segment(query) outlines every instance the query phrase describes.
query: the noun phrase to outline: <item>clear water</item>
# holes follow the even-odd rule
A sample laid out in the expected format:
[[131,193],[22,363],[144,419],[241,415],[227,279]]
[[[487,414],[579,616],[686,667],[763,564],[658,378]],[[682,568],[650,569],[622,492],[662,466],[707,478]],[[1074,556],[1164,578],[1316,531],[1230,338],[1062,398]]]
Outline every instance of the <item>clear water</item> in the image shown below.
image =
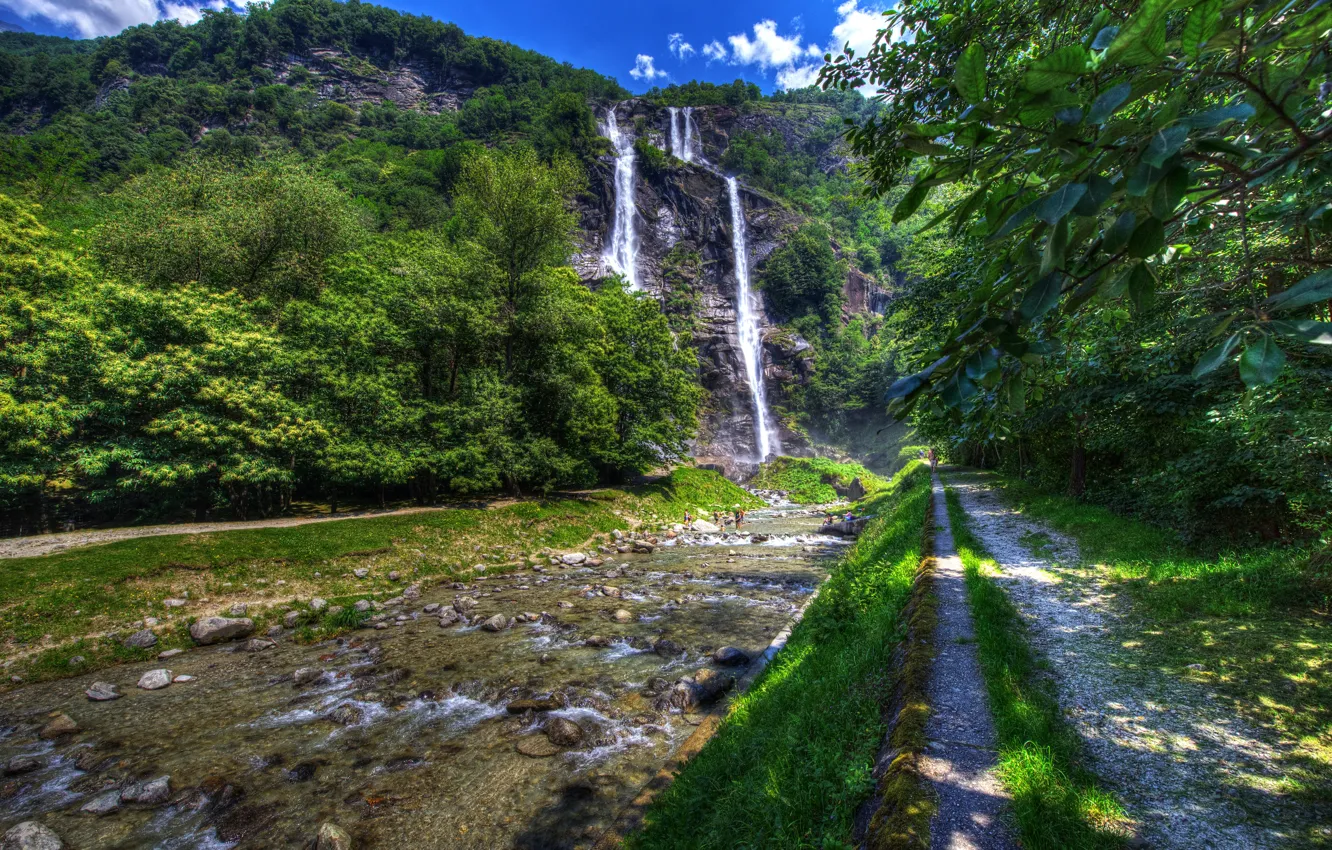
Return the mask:
[[[650,556],[619,555],[601,567],[512,574],[469,583],[479,614],[545,612],[555,617],[494,634],[473,627],[444,629],[421,609],[429,601],[450,604],[461,591],[438,586],[405,610],[407,623],[305,647],[285,638],[272,650],[250,655],[222,647],[198,649],[166,661],[131,665],[58,682],[34,685],[0,696],[0,760],[31,753],[45,762],[39,771],[0,779],[0,825],[38,818],[77,848],[298,848],[311,839],[322,821],[339,823],[364,847],[587,848],[693,730],[698,718],[659,706],[659,687],[704,667],[713,648],[732,644],[757,657],[824,577],[838,541],[817,535],[818,518],[757,511],[745,530],[772,536],[762,544],[731,536],[673,541]],[[568,704],[557,712],[586,731],[584,744],[549,758],[528,758],[515,749],[522,737],[540,733],[541,716],[512,717],[503,708],[511,699],[559,694]],[[77,811],[107,786],[169,773],[174,801],[165,807],[124,810],[98,818]],[[38,741],[36,731],[51,711],[64,711],[80,723],[81,732],[56,744]],[[199,678],[151,693],[133,687],[142,672],[162,665]],[[95,679],[118,683],[125,697],[110,703],[89,703],[82,693]],[[319,680],[296,687],[290,673],[306,666],[324,670]],[[663,657],[650,649],[663,636],[685,647],[682,654]],[[610,615],[622,607],[636,615],[632,623],[615,623]],[[336,709],[354,709],[347,726],[328,719]],[[602,584],[621,589],[620,598],[589,594]],[[593,634],[611,639],[607,647],[583,645]]]

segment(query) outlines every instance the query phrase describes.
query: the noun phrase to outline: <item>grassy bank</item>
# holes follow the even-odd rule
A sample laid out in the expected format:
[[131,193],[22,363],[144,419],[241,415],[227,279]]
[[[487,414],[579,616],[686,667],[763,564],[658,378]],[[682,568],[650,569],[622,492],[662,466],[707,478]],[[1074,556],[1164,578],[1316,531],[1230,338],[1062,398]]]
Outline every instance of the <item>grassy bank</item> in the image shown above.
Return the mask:
[[[0,633],[6,660],[16,660],[5,674],[40,679],[82,671],[104,664],[145,658],[165,647],[185,644],[188,619],[228,608],[235,601],[247,602],[261,624],[297,601],[319,596],[332,601],[398,594],[406,581],[467,575],[477,563],[494,572],[540,561],[541,549],[561,550],[583,546],[637,520],[652,528],[682,519],[684,511],[759,504],[749,493],[711,472],[681,467],[662,480],[644,487],[600,490],[570,498],[523,502],[491,510],[462,509],[319,523],[301,526],[131,539],[34,558],[0,560]],[[124,633],[143,616],[161,617],[160,644],[151,650],[129,650],[104,633]],[[187,594],[191,602],[184,609],[166,610],[162,600]],[[326,624],[310,615],[306,627],[316,629]],[[369,569],[366,579],[354,578],[354,569]],[[388,580],[394,570],[401,574],[398,583]],[[68,663],[76,655],[85,658],[82,664]]]
[[990,576],[997,566],[967,526],[967,517],[951,489],[945,496],[956,548],[965,569],[968,598],[973,617],[979,657],[986,684],[999,747],[999,774],[1013,799],[1013,810],[1024,847],[1040,850],[1113,848],[1124,846],[1123,836],[1114,828],[1124,813],[1111,796],[1098,789],[1095,777],[1082,766],[1081,744],[1075,732],[1063,721],[1051,681],[1043,675],[1025,636],[1025,626],[1004,592]]
[[850,843],[855,810],[873,789],[872,767],[885,731],[883,711],[893,685],[892,654],[904,631],[901,614],[921,559],[921,539],[929,498],[929,478],[922,464],[912,464],[870,500],[870,511],[881,516],[839,563],[786,646],[734,706],[717,734],[648,811],[645,829],[628,840],[631,848],[838,848]]
[[751,488],[786,491],[791,501],[800,504],[824,504],[837,501],[840,497],[835,487],[848,487],[854,479],[859,478],[868,495],[888,485],[886,481],[857,463],[840,463],[824,458],[801,458],[779,457],[761,466],[759,472],[749,483]]
[[[1275,729],[1294,750],[1283,766],[1283,792],[1314,807],[1332,804],[1332,624],[1328,618],[1332,567],[1326,554],[1299,547],[1266,547],[1210,553],[1186,546],[1171,532],[1063,496],[1044,494],[1024,484],[986,474],[986,483],[998,490],[1005,501],[1076,541],[1084,562],[1104,566],[1133,600],[1133,616],[1120,636],[1126,663],[1157,669],[1207,687],[1252,722]],[[1040,539],[1026,541],[1039,548]]]

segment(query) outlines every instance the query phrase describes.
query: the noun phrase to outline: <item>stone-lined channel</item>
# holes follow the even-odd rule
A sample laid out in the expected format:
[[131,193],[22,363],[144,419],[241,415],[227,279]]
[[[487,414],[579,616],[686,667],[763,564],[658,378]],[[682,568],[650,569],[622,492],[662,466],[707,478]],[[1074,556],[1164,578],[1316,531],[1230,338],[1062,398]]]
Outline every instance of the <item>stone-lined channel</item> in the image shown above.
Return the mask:
[[[840,541],[818,534],[819,519],[805,512],[776,509],[752,513],[745,536],[687,534],[647,555],[616,555],[604,563],[514,573],[426,589],[420,598],[386,608],[388,628],[359,630],[336,640],[303,647],[286,636],[264,652],[239,652],[236,645],[196,649],[165,661],[129,665],[69,679],[25,687],[0,697],[0,764],[14,768],[0,779],[0,832],[21,821],[38,820],[76,848],[266,848],[311,846],[320,823],[335,822],[354,836],[358,847],[587,848],[699,723],[698,706],[682,705],[682,677],[743,675],[746,667],[723,667],[711,655],[729,645],[756,659],[825,578]],[[167,775],[171,793],[159,803],[122,803],[101,816],[82,810],[96,799],[116,801],[115,791]],[[431,606],[450,608],[464,596],[477,602],[468,612],[474,624],[492,616],[540,615],[495,633],[472,624],[442,627]],[[195,679],[151,692],[134,687],[142,673],[162,666]],[[75,719],[79,731],[50,742],[37,735],[55,711]],[[95,680],[116,683],[123,698],[92,703],[84,693]],[[510,713],[509,705],[519,699],[551,700],[558,709]]]

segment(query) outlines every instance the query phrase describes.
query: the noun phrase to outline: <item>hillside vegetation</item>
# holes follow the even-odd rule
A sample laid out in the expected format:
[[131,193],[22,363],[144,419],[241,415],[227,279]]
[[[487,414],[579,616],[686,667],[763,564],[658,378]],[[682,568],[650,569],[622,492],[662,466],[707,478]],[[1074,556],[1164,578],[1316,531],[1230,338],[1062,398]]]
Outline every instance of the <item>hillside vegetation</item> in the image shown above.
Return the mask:
[[825,458],[798,458],[782,457],[763,464],[755,477],[747,483],[752,488],[783,491],[787,493],[789,500],[798,504],[828,504],[843,498],[853,481],[859,479],[866,494],[870,494],[887,485],[885,481],[859,464],[853,462],[841,463]]

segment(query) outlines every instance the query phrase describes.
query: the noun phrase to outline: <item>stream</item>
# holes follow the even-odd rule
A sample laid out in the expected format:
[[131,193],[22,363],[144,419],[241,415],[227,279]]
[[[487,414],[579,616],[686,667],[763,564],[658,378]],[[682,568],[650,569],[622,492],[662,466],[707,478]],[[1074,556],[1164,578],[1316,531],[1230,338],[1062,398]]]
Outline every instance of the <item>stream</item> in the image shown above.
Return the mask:
[[[358,847],[588,848],[695,728],[707,706],[681,704],[679,680],[708,669],[746,681],[746,665],[721,667],[711,654],[729,645],[756,659],[798,612],[826,575],[841,541],[818,534],[819,519],[806,511],[775,509],[751,513],[745,534],[681,535],[648,555],[614,554],[600,564],[545,568],[428,587],[419,598],[383,609],[385,628],[366,628],[306,647],[283,635],[272,649],[245,653],[242,643],[195,649],[167,660],[132,664],[13,691],[0,697],[0,832],[19,821],[38,820],[74,848],[311,848],[321,823],[334,822],[352,835]],[[170,792],[157,802],[125,803],[127,787],[168,775]],[[150,692],[134,686],[144,672],[163,667],[195,679]],[[37,733],[55,711],[76,720],[78,732],[45,742]],[[471,597],[471,625],[441,626],[437,611]],[[95,680],[115,683],[124,697],[95,703],[83,694]],[[496,633],[475,625],[496,613],[520,620]],[[511,713],[511,702],[535,698],[537,709]],[[104,815],[82,810],[110,800]]]

